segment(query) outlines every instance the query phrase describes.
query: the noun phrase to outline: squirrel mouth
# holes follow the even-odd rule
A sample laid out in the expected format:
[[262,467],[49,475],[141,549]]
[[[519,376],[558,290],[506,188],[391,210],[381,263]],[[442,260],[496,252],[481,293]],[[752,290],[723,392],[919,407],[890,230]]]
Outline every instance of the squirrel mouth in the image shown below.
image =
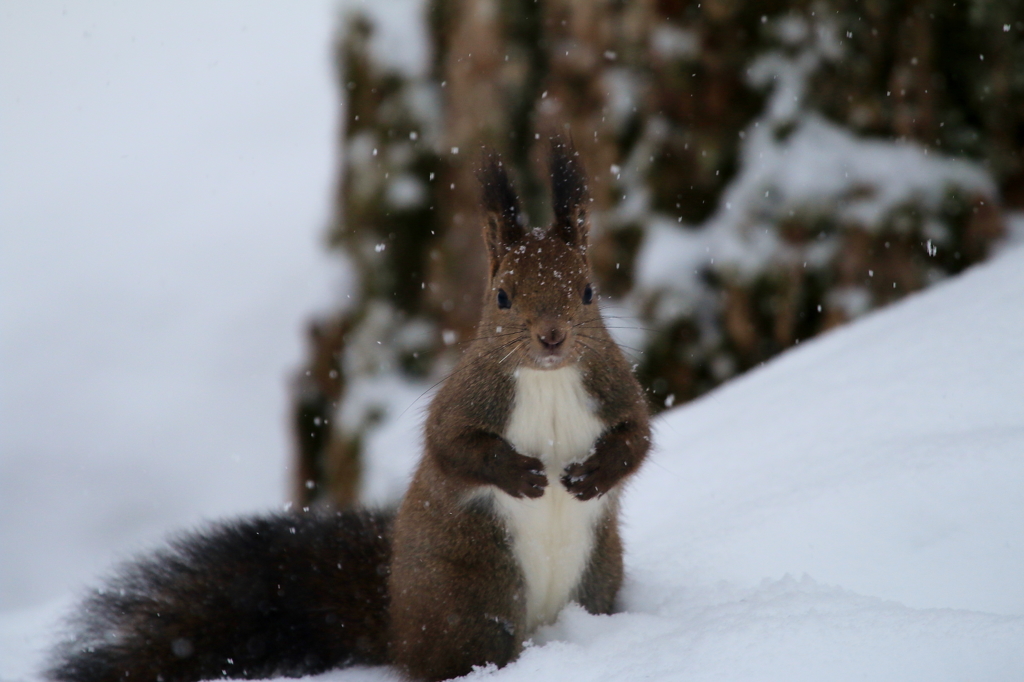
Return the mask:
[[569,363],[572,358],[572,354],[565,344],[560,344],[555,347],[546,347],[542,349],[536,349],[529,355],[538,369],[557,369]]
[[552,369],[562,364],[565,359],[560,353],[556,355],[545,355],[538,359],[538,364],[543,368],[548,369]]
[[557,369],[568,363],[573,357],[574,340],[570,330],[556,325],[538,325],[542,331],[535,331],[532,335],[532,347],[529,356],[535,366],[539,369]]

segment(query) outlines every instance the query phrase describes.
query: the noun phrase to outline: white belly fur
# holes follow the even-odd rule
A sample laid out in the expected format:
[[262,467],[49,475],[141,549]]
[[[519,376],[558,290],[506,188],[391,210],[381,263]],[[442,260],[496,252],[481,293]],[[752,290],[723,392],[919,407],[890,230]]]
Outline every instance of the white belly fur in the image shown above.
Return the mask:
[[524,369],[518,371],[514,406],[504,436],[520,453],[537,457],[544,462],[549,483],[542,497],[516,499],[498,490],[493,499],[507,520],[514,542],[514,551],[524,576],[526,588],[528,632],[539,625],[552,622],[571,597],[586,567],[593,546],[594,530],[608,498],[604,497],[582,502],[568,494],[560,480],[565,465],[585,460],[603,428],[593,409],[593,401],[584,389],[579,371],[575,366],[548,371]]

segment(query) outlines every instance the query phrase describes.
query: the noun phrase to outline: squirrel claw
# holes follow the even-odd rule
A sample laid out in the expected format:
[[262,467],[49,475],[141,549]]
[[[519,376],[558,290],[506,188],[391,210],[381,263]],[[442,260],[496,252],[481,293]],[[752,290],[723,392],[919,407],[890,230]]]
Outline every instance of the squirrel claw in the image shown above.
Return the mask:
[[522,491],[522,495],[524,495],[529,498],[535,499],[543,496],[544,492],[544,486],[531,486]]
[[548,482],[542,463],[536,458],[524,456],[520,456],[518,460],[514,462],[506,485],[499,485],[504,491],[516,498],[521,498],[525,496],[531,498],[537,498],[543,495]]
[[574,463],[566,467],[563,474],[560,478],[561,482],[568,492],[581,501],[585,501],[604,494],[607,490],[602,490],[595,480],[599,472],[597,467],[583,463]]

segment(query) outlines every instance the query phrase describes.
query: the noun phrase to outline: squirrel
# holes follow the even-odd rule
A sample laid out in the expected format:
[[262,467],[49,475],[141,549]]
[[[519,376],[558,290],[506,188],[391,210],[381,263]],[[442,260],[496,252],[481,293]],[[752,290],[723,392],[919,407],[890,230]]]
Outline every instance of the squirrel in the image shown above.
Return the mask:
[[554,220],[548,229],[527,227],[510,177],[499,156],[488,154],[481,169],[489,278],[478,332],[431,403],[425,425],[425,450],[397,512],[360,509],[282,513],[228,522],[176,538],[169,547],[123,566],[101,589],[93,590],[70,621],[71,636],[55,648],[46,677],[58,682],[109,682],[131,680],[186,682],[223,677],[303,676],[350,664],[392,664],[413,680],[441,680],[468,674],[474,666],[505,665],[517,657],[530,634],[573,600],[595,615],[613,612],[623,576],[623,550],[617,526],[622,483],[642,465],[651,444],[647,401],[626,360],[604,326],[588,259],[588,191],[578,154],[564,139],[554,138],[549,151]]

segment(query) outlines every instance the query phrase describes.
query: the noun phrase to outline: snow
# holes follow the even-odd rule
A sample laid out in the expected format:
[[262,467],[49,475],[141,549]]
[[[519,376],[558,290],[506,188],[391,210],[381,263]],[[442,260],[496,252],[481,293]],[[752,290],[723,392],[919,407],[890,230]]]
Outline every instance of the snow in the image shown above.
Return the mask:
[[987,173],[976,163],[937,155],[914,143],[863,139],[815,114],[807,112],[785,142],[773,140],[775,133],[768,124],[750,128],[741,155],[742,174],[724,193],[719,214],[712,218],[709,227],[716,250],[734,262],[737,269],[756,272],[772,251],[733,242],[752,233],[758,237],[761,229],[781,216],[796,211],[833,215],[842,223],[862,226],[869,230],[881,228],[884,218],[902,205],[917,203],[926,214],[937,213],[948,189],[956,187],[969,196],[993,197],[996,189]]
[[327,307],[341,274],[323,251],[322,234],[328,219],[335,164],[336,96],[330,58],[336,8],[327,0],[294,7],[193,1],[162,6],[101,2],[67,5],[56,1],[0,4],[0,354],[0,610],[25,607],[67,594],[83,585],[120,554],[160,539],[169,527],[284,501],[288,449],[286,381],[302,358],[303,331],[310,312]]
[[[180,15],[94,3],[87,8],[37,2],[0,8],[0,286],[9,294],[0,310],[3,369],[0,441],[0,681],[32,680],[74,596],[123,554],[203,517],[267,508],[283,500],[286,443],[284,381],[299,359],[301,321],[326,300],[332,276],[315,243],[326,218],[333,161],[333,99],[326,47],[335,13],[329,4],[275,8],[239,3],[177,5]],[[995,260],[809,342],[656,421],[656,450],[624,499],[628,578],[619,615],[593,616],[571,606],[509,668],[477,671],[471,679],[900,680],[1024,680],[1024,388],[1024,246],[1006,247]],[[369,436],[368,498],[393,499],[415,461],[427,387],[379,386],[409,408]],[[388,668],[362,668],[319,675],[322,682],[399,679]]]
[[[623,596],[624,613],[602,618],[570,606],[556,625],[541,630],[519,661],[505,669],[480,671],[470,678],[519,679],[942,680],[966,679],[1015,680],[1024,675],[1024,586],[1018,576],[1024,561],[1024,461],[1018,456],[1024,447],[1024,317],[1018,312],[1024,291],[1024,247],[1009,247],[997,260],[802,346],[683,408],[665,414],[656,424],[656,450],[624,501],[628,580]],[[383,669],[329,673],[330,680],[397,679]]]
[[1023,252],[1018,246],[996,262],[969,272],[955,282],[887,309],[847,329],[806,344],[662,421],[657,433],[658,451],[629,500],[632,538],[640,565],[657,560],[661,537],[687,548],[684,560],[673,568],[702,580],[728,580],[748,584],[767,576],[810,574],[814,579],[919,608],[955,608],[1013,615],[1024,615],[1024,584],[1018,579],[1024,548],[1018,540],[1024,530],[1024,376],[1021,299],[1024,295]]
[[374,63],[386,69],[414,78],[425,76],[432,58],[426,30],[426,3],[422,0],[389,0],[385,2],[376,2],[364,0],[346,0],[343,4],[344,10],[356,12],[368,18],[373,26],[370,48]]
[[[555,625],[540,630],[520,659],[503,670],[478,670],[470,679],[915,680],[1016,680],[1024,676],[1024,588],[1018,570],[1024,563],[1024,459],[1024,324],[1019,303],[1024,295],[1024,246],[1006,249],[996,260],[801,346],[685,407],[666,413],[657,421],[655,453],[624,499],[628,581],[623,594],[623,613],[595,617],[572,605]],[[56,609],[52,606],[0,616],[1,679],[25,679]],[[325,673],[322,680],[397,680],[387,667]],[[415,450],[416,440],[378,444],[384,450]],[[395,481],[408,475],[393,468],[373,475]]]
[[[1008,247],[996,260],[801,346],[693,403],[663,415],[656,424],[656,450],[624,500],[628,581],[623,594],[624,613],[602,618],[570,606],[555,625],[541,630],[523,656],[509,668],[476,672],[471,679],[914,680],[1017,680],[1024,676],[1024,584],[1018,579],[1024,560],[1024,461],[1024,322],[1019,303],[1024,295],[1024,247]],[[390,670],[358,670],[325,674],[328,680],[395,680]],[[392,437],[379,454],[391,453],[399,440]]]
[[[861,137],[807,107],[806,96],[810,76],[827,62],[843,55],[830,22],[822,20],[811,29],[799,16],[778,20],[775,29],[783,43],[805,42],[801,48],[767,52],[754,60],[747,72],[752,86],[768,91],[765,109],[740,135],[739,171],[723,192],[716,210],[702,225],[680,227],[681,218],[651,213],[645,179],[650,152],[642,142],[626,166],[623,182],[626,199],[617,209],[620,223],[641,219],[646,230],[635,268],[637,277],[632,306],[643,308],[642,299],[653,295],[657,301],[655,316],[662,321],[693,314],[706,294],[699,273],[709,265],[732,281],[749,282],[768,271],[801,261],[821,269],[833,260],[840,241],[829,234],[798,250],[779,237],[778,224],[791,217],[823,217],[841,232],[856,227],[872,233],[892,227],[900,210],[911,207],[923,217],[929,250],[947,247],[951,236],[941,206],[954,193],[970,201],[994,201],[997,191],[991,176],[980,162],[943,155],[914,142]],[[661,133],[655,118],[644,135],[655,140]],[[858,314],[858,301],[850,301],[849,313]]]
[[[771,262],[785,258],[786,248],[771,226],[787,215],[802,214],[833,216],[843,225],[858,225],[870,231],[882,228],[885,218],[904,205],[916,204],[930,218],[938,213],[947,191],[954,187],[968,196],[993,197],[996,190],[989,175],[977,163],[930,153],[917,143],[864,139],[814,113],[805,113],[785,140],[775,140],[775,130],[763,119],[745,130],[740,157],[741,171],[723,194],[718,211],[698,230],[681,230],[673,220],[655,216],[651,221],[637,262],[638,286],[647,289],[678,289],[683,282],[682,295],[694,287],[687,278],[680,279],[679,272],[693,272],[713,257],[740,277],[755,277]],[[808,254],[825,264],[832,257],[831,243],[825,243],[818,252]],[[937,225],[935,240],[945,243],[946,228]]]

